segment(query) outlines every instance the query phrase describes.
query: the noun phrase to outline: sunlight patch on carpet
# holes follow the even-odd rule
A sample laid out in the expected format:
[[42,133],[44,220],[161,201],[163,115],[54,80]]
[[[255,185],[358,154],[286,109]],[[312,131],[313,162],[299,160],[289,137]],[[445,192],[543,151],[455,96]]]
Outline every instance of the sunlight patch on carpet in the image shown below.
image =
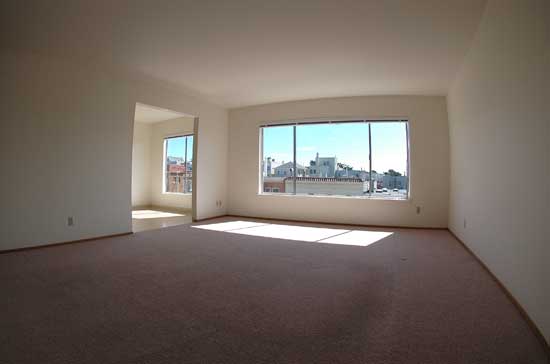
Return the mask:
[[393,232],[381,231],[355,230],[292,225],[243,221],[229,221],[231,222],[197,225],[191,227],[196,228],[245,235],[291,240],[310,242],[359,246],[367,246],[390,236],[394,233]]
[[186,216],[185,214],[169,212],[162,211],[148,210],[135,210],[133,211],[132,212],[132,218],[135,219],[151,219],[160,218],[175,217],[179,217]]
[[230,231],[240,229],[255,227],[259,226],[266,225],[265,223],[261,223],[246,221],[229,221],[231,222],[216,223],[204,225],[197,225],[192,227],[197,228],[218,231]]

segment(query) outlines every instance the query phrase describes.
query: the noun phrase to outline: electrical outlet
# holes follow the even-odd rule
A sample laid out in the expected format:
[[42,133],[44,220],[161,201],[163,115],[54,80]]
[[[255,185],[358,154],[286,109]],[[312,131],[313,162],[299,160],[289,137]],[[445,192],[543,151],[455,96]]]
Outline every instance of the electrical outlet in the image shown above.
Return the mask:
[[70,216],[67,219],[67,225],[70,226],[74,226],[74,217]]
[[421,213],[421,207],[420,206],[416,206],[416,213],[419,214]]

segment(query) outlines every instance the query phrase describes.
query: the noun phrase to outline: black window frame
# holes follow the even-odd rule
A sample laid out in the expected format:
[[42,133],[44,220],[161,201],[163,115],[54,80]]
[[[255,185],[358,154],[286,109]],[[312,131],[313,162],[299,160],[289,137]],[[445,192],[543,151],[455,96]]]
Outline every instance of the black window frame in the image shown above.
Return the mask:
[[[163,137],[163,174],[162,193],[165,194],[192,195],[193,191],[193,179],[194,167],[191,168],[191,175],[187,177],[187,171],[188,157],[187,153],[188,149],[188,139],[190,136],[193,140],[193,146],[194,144],[194,133],[189,133],[185,134],[172,135]],[[177,138],[185,138],[184,155],[185,175],[181,176],[183,178],[183,188],[184,192],[174,192],[170,192],[167,187],[167,177],[168,173],[167,169],[168,163],[167,164],[168,152],[168,141],[171,139],[175,139]],[[194,154],[191,158],[191,165],[193,166]],[[189,186],[189,191],[185,192],[187,190],[187,186]]]
[[[410,120],[406,118],[376,119],[359,118],[351,120],[315,120],[265,123],[259,126],[259,159],[259,172],[258,195],[286,196],[301,196],[330,197],[334,198],[337,197],[384,200],[407,201],[411,199],[411,185],[410,174],[411,170],[410,151]],[[338,195],[322,195],[324,194],[315,195],[304,193],[296,193],[296,145],[296,127],[302,125],[342,124],[340,123],[364,123],[368,124],[369,131],[368,132],[369,136],[368,140],[369,148],[368,158],[369,164],[369,188],[367,194],[360,196]],[[401,123],[405,124],[406,143],[406,195],[403,197],[390,197],[376,196],[376,188],[373,188],[374,181],[372,171],[372,138],[371,125],[379,123]],[[293,166],[292,171],[293,185],[292,192],[276,193],[263,191],[263,163],[264,153],[263,149],[264,137],[263,133],[266,128],[275,127],[280,127],[283,126],[293,126]]]

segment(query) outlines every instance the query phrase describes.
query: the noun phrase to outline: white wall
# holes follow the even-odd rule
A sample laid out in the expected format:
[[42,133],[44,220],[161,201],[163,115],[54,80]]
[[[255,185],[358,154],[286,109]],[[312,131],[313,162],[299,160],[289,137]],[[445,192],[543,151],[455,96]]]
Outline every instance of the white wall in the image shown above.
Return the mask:
[[[226,214],[227,172],[228,132],[228,114],[225,109],[211,104],[199,98],[186,95],[162,84],[152,82],[145,87],[136,81],[130,84],[133,99],[142,103],[199,117],[199,127],[194,132],[194,142],[198,150],[194,158],[194,172],[197,184],[193,187],[193,196],[196,200],[195,208],[192,213],[197,220]],[[221,206],[216,205],[217,200],[223,201]]]
[[[223,109],[167,85],[136,75],[125,74],[110,66],[57,59],[51,54],[46,56],[21,52],[2,51],[0,62],[3,76],[1,86],[2,107],[0,111],[1,130],[0,135],[0,159],[2,202],[0,221],[0,250],[26,247],[127,232],[131,231],[131,163],[134,108],[138,102],[197,116],[201,119],[198,134],[196,204],[196,217],[200,219],[225,213],[225,204],[218,208],[215,200],[226,200],[227,112]],[[67,216],[75,216],[75,226],[67,227]]]
[[[405,226],[447,227],[449,170],[448,163],[448,127],[445,97],[400,96],[336,98],[280,103],[231,110],[229,114],[230,121],[229,138],[229,213],[240,215],[344,223]],[[404,117],[410,120],[410,154],[411,200],[403,201],[373,200],[311,196],[282,196],[258,195],[259,163],[259,125],[270,121],[315,118],[340,117],[364,117],[369,118],[392,117]],[[416,214],[416,206],[421,206],[421,214]]]
[[455,81],[448,98],[450,125],[451,167],[450,227],[484,262],[515,297],[550,342],[550,128],[548,104],[550,100],[549,86],[550,66],[549,45],[550,3],[546,0],[491,0],[488,5],[476,38]]
[[134,127],[132,153],[132,206],[147,206],[151,205],[151,171],[150,167],[151,159],[151,132],[153,124],[140,122],[135,122]]
[[150,169],[151,187],[150,193],[152,205],[156,206],[177,208],[180,209],[192,209],[192,194],[185,194],[163,193],[163,175],[164,169],[163,165],[164,159],[164,140],[166,137],[185,134],[193,134],[194,126],[194,118],[190,117],[183,117],[181,118],[165,121],[152,124],[151,143]]

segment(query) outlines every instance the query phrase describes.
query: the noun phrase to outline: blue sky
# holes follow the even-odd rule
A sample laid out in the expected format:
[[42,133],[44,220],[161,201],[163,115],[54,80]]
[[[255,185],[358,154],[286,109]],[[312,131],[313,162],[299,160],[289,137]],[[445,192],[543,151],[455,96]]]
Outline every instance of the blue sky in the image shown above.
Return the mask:
[[[307,166],[310,160],[314,160],[318,151],[320,157],[331,157],[336,156],[339,163],[344,163],[350,165],[357,170],[361,169],[368,170],[369,166],[368,123],[344,123],[336,124],[297,125],[297,163]],[[406,170],[407,147],[406,142],[406,123],[384,122],[382,123],[371,123],[373,163],[373,169],[380,173],[392,169],[405,174]],[[269,157],[275,158],[277,162],[288,162],[293,160],[293,126],[288,126],[264,128],[264,158]]]
[[[185,137],[176,137],[167,139],[167,156],[178,157],[185,158]],[[187,145],[187,160],[190,161],[192,160],[193,150],[193,138],[192,136],[188,138]]]

